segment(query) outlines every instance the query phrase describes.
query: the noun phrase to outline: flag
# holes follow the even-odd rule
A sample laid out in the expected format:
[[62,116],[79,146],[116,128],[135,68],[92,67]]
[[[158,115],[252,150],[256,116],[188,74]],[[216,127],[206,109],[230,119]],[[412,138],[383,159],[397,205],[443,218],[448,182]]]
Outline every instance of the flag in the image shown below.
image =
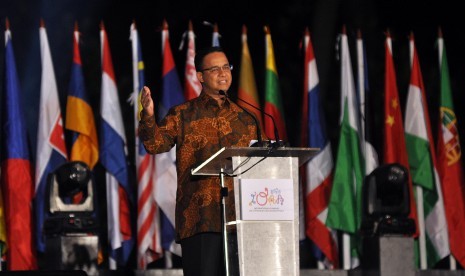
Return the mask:
[[[362,186],[364,175],[364,161],[361,147],[359,118],[351,61],[349,53],[348,39],[344,28],[341,38],[341,109],[339,146],[338,149],[333,184],[328,209],[328,216],[326,225],[334,229],[338,229],[346,233],[351,234],[352,239],[360,228],[362,211],[361,207],[362,201]],[[355,242],[351,240],[351,245],[352,267],[356,266],[357,251],[355,248]],[[344,260],[344,268],[349,267],[348,260]]]
[[125,266],[134,244],[134,240],[131,229],[131,214],[132,190],[129,181],[127,161],[127,147],[125,133],[116,82],[107,35],[102,22],[100,31],[102,67],[101,102],[100,113],[101,113],[100,146],[100,161],[106,171],[106,180],[108,231],[108,237],[111,247],[110,254],[111,258],[115,260],[118,265]]
[[[174,146],[169,152],[158,154],[156,156],[156,179],[155,194],[156,200],[163,213],[161,214],[162,236],[162,245],[163,249],[179,255],[181,254],[179,245],[175,243],[175,232],[174,228],[175,222],[175,211],[177,183],[176,164],[176,150]],[[162,36],[163,65],[162,90],[161,102],[159,106],[157,115],[158,119],[162,119],[167,113],[172,106],[180,104],[184,102],[183,93],[172,54],[169,38],[168,23],[164,21]]]
[[45,209],[47,200],[46,195],[47,183],[48,175],[52,173],[61,165],[67,161],[67,152],[64,137],[63,123],[60,106],[54,70],[48,40],[46,30],[42,20],[39,28],[41,51],[42,66],[41,85],[37,138],[35,180],[35,224],[36,228],[35,235],[36,244],[38,252],[45,252],[45,239],[43,231],[43,225],[46,218],[47,218],[50,211]]
[[219,38],[222,36],[219,34],[218,25],[216,22],[213,26],[212,41],[212,46],[216,47],[220,47],[220,45]]
[[433,142],[426,100],[425,91],[422,78],[419,61],[412,34],[410,38],[410,45],[411,75],[406,108],[405,123],[405,133],[408,156],[413,182],[417,187],[417,191],[423,192],[423,202],[421,197],[417,197],[423,210],[419,209],[419,216],[424,213],[425,233],[420,232],[420,235],[424,235],[425,244],[420,243],[421,269],[431,268],[441,259],[449,255],[449,248],[446,222],[442,197],[439,178],[437,172],[435,153],[433,149]]
[[[401,106],[398,93],[396,76],[392,53],[392,43],[390,34],[388,30],[385,45],[385,83],[384,89],[385,93],[384,108],[384,139],[383,150],[384,164],[397,163],[403,166],[409,171],[410,170],[405,139],[404,134],[403,136],[404,130]],[[415,220],[416,230],[415,237],[417,237],[419,233],[417,211],[413,189],[411,173],[409,172],[409,182],[408,180],[410,199],[410,211],[409,218]]]
[[72,161],[81,161],[87,164],[92,169],[93,169],[99,157],[98,147],[97,132],[95,125],[93,112],[85,89],[81,58],[79,48],[79,34],[77,25],[76,23],[74,32],[73,55],[73,63],[71,71],[71,77],[69,91],[67,101],[65,129],[72,131],[72,143],[70,159]]
[[8,20],[6,21],[5,41],[4,93],[2,99],[2,124],[3,132],[1,162],[1,182],[4,199],[5,209],[5,221],[7,233],[7,242],[8,246],[7,265],[9,270],[31,270],[36,269],[36,260],[34,255],[34,251],[32,237],[32,220],[31,207],[34,190],[31,167],[29,156],[29,150],[27,140],[27,131],[21,102],[20,89]]
[[372,143],[371,126],[371,117],[369,113],[370,107],[370,98],[368,78],[367,72],[368,72],[365,49],[360,29],[357,36],[357,67],[358,69],[357,88],[359,102],[360,122],[361,138],[362,150],[364,154],[365,164],[365,175],[369,175],[378,165],[378,155]]
[[189,100],[199,96],[202,89],[202,87],[197,77],[196,70],[194,62],[195,54],[195,35],[193,29],[192,23],[193,22],[189,21],[188,34],[187,33],[188,39],[188,46],[186,59],[185,76],[185,87],[184,91],[186,100]]
[[[238,93],[238,97],[257,107],[260,107],[259,99],[257,91],[255,79],[251,57],[249,50],[247,39],[247,30],[244,24],[242,35],[242,54],[240,67],[239,86]],[[251,108],[250,106],[246,104],[239,100],[239,105],[253,113],[259,122],[261,131],[264,131],[261,112],[259,110]]]
[[328,203],[331,192],[333,173],[333,163],[331,147],[330,143],[326,135],[324,117],[320,108],[320,101],[319,97],[320,91],[319,84],[319,80],[315,58],[309,32],[307,29],[304,39],[305,54],[304,77],[303,109],[302,116],[302,137],[306,138],[302,142],[302,147],[320,148],[320,152],[309,161],[305,166],[306,206],[306,221],[305,226],[307,235],[324,255],[316,254],[317,259],[324,262],[328,268],[339,268],[337,237],[335,233],[325,225],[327,217]]
[[[287,140],[284,112],[282,105],[281,95],[280,92],[278,75],[270,32],[268,27],[266,25],[265,28],[266,60],[265,87],[265,112],[269,114],[274,118],[279,137],[279,139],[284,141]],[[264,122],[266,136],[275,138],[274,125],[272,119],[266,115]]]
[[[5,223],[5,207],[3,199],[3,194],[2,190],[3,190],[2,186],[0,186],[0,260],[2,255],[6,252],[7,246],[7,231]],[[1,165],[0,167],[0,178],[1,176]]]
[[448,65],[443,37],[441,32],[438,39],[439,53],[440,75],[440,114],[438,132],[438,142],[437,146],[438,160],[438,171],[441,181],[447,222],[449,233],[449,241],[451,253],[462,266],[465,267],[465,241],[463,238],[465,231],[465,197],[464,189],[465,181],[462,170],[461,149],[457,122],[457,118],[454,111]]
[[132,98],[133,102],[134,110],[135,142],[135,153],[138,189],[137,248],[137,269],[145,269],[148,263],[155,261],[162,256],[162,250],[160,240],[159,212],[158,207],[152,192],[154,187],[155,175],[155,156],[147,153],[140,140],[138,134],[139,115],[141,110],[139,91],[140,92],[145,83],[144,66],[139,38],[135,23],[132,23],[130,30],[130,37],[132,44],[133,72],[133,85],[134,89]]

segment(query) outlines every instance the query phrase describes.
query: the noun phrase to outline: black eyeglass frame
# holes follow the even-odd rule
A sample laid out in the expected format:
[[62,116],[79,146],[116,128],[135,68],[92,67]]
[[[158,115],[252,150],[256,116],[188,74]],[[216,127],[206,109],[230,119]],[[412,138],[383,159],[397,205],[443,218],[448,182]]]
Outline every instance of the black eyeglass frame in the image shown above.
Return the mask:
[[218,74],[220,71],[220,70],[228,72],[232,71],[234,67],[232,64],[226,64],[228,65],[219,66],[215,66],[207,68],[200,70],[202,73],[206,71],[209,71],[211,73],[217,72]]

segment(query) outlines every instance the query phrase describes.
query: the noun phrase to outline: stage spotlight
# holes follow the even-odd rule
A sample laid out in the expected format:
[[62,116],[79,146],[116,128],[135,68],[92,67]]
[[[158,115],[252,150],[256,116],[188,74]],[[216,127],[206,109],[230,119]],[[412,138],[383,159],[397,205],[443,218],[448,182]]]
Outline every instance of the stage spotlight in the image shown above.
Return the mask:
[[395,163],[380,166],[365,178],[363,189],[363,209],[362,230],[363,234],[374,235],[395,234],[410,235],[415,232],[415,223],[412,219],[408,218],[410,211],[410,196],[408,184],[409,178],[407,169],[403,166]]
[[[71,212],[91,212],[94,210],[93,197],[94,192],[93,189],[93,185],[91,179],[91,171],[85,163],[78,161],[66,163],[59,167],[53,174],[49,175],[50,195],[50,213]],[[79,192],[81,195],[81,200],[78,202],[74,202],[73,199]]]
[[70,269],[83,270],[92,275],[96,274],[97,270],[98,238],[99,225],[96,212],[94,207],[96,198],[91,171],[85,163],[78,161],[74,161],[63,164],[49,175],[47,184],[49,201],[47,213],[43,228],[45,236],[46,246],[45,254],[42,262],[41,269],[53,270],[63,270]]

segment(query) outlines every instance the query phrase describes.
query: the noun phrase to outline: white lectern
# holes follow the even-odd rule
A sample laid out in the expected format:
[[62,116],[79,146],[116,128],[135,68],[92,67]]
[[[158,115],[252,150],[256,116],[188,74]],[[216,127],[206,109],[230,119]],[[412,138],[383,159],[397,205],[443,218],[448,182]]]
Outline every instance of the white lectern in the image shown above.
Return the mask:
[[230,194],[227,196],[234,196],[236,221],[225,221],[224,232],[226,259],[226,269],[228,275],[279,275],[286,276],[299,274],[299,166],[306,162],[320,150],[313,148],[296,148],[228,147],[220,150],[199,166],[192,170],[192,175],[220,175],[223,188],[224,186],[224,176],[234,176],[234,195]]

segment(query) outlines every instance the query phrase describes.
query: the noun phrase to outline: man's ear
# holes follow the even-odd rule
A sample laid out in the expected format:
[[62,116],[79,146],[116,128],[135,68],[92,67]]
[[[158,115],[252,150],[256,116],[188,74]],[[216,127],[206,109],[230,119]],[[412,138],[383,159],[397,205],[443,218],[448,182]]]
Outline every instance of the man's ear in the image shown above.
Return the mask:
[[203,77],[203,73],[201,72],[196,72],[197,77],[200,83],[203,83],[204,82]]

